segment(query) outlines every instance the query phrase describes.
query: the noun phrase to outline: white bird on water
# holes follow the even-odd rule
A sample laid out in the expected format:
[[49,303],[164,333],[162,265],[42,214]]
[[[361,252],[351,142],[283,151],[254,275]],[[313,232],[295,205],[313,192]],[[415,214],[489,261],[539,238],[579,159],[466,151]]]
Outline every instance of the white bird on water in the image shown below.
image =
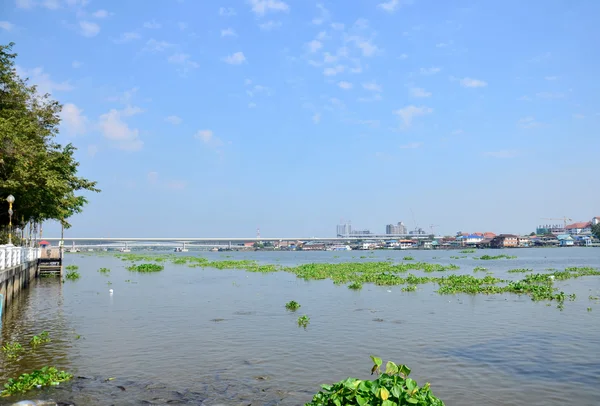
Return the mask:
[[112,296],[113,293],[113,289],[109,289],[109,292]]

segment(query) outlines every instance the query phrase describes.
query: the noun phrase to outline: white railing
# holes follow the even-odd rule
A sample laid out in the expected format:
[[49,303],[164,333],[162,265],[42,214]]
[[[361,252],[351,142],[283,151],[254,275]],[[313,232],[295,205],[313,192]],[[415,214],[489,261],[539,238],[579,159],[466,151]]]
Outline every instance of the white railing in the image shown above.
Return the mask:
[[27,262],[35,261],[40,258],[41,248],[19,247],[8,245],[0,245],[0,270],[4,270]]

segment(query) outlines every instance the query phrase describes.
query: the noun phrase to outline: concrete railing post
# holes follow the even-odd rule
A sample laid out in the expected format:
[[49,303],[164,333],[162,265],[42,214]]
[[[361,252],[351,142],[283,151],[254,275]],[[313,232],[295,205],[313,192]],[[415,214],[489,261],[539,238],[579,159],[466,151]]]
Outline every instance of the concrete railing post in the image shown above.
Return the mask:
[[3,270],[7,268],[6,263],[6,248],[4,247],[0,247],[0,270]]

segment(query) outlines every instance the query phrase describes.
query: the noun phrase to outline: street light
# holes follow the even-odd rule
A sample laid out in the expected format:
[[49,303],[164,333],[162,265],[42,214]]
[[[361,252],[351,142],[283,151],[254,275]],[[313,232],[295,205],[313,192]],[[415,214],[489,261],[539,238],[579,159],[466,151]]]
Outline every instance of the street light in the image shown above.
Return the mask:
[[9,227],[8,240],[8,244],[11,245],[12,243],[12,233],[11,235],[12,229],[12,214],[13,216],[12,204],[14,203],[15,199],[13,195],[9,195],[6,199],[6,200],[9,204],[9,208],[8,212],[9,216]]

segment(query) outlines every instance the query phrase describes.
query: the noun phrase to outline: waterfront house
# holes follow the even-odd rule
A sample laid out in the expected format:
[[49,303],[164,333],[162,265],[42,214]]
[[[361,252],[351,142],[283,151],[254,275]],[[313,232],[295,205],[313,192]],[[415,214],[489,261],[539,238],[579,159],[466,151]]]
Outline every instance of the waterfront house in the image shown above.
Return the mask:
[[589,222],[580,222],[571,224],[566,226],[565,229],[566,233],[572,235],[587,234],[591,234],[592,223],[591,221]]
[[492,232],[484,232],[483,234],[484,238],[492,240],[490,239],[492,239],[497,236],[496,235],[496,234]]
[[398,243],[400,248],[403,249],[407,249],[416,248],[416,242],[408,239],[409,240],[399,240]]
[[562,235],[558,235],[557,238],[561,247],[564,246],[573,246],[575,241],[573,237],[569,234],[560,234]]
[[520,236],[518,239],[518,246],[521,247],[529,247],[531,244],[531,240],[529,236]]
[[518,247],[518,241],[519,237],[517,235],[509,234],[500,234],[492,239],[490,243],[490,248],[511,248]]

